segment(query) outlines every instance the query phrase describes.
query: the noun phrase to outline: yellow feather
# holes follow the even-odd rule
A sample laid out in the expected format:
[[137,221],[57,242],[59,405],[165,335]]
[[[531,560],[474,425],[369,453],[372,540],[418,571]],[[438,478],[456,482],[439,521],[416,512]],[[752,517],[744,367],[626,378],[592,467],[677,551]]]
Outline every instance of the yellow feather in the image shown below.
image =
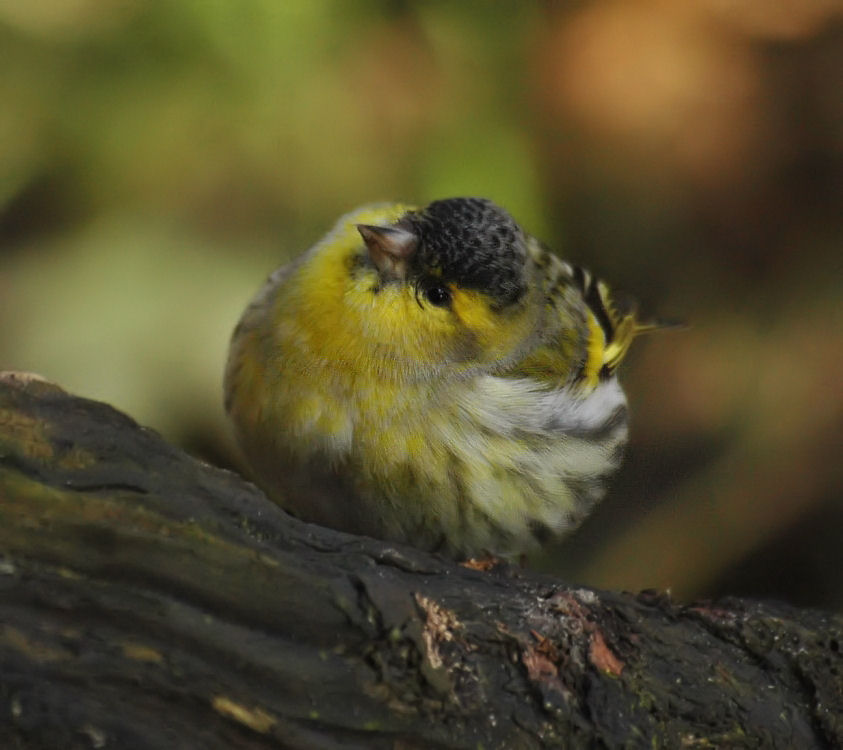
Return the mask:
[[602,368],[606,363],[605,335],[602,328],[593,313],[589,311],[587,321],[588,328],[587,343],[587,356],[583,371],[583,379],[586,385],[592,387],[596,386],[599,381],[599,376]]

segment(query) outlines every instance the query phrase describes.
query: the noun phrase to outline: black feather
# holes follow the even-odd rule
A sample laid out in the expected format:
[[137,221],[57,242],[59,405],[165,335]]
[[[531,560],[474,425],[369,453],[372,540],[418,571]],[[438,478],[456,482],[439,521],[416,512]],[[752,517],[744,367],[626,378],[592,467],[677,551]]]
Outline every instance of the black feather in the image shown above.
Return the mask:
[[506,211],[487,199],[475,198],[453,198],[433,202],[423,210],[410,212],[398,224],[416,233],[420,239],[419,248],[411,262],[411,272],[418,277],[434,274],[444,282],[453,282],[462,287],[481,291],[489,295],[500,308],[519,301],[526,292],[526,265],[527,259],[526,238],[522,229]]

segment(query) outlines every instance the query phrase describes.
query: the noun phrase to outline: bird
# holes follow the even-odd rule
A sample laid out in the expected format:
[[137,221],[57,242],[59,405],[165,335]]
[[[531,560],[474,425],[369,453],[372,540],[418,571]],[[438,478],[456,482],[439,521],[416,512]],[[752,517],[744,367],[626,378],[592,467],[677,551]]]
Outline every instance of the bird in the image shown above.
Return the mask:
[[487,198],[461,197],[436,200],[423,207],[400,203],[370,204],[345,214],[322,240],[270,275],[245,310],[232,335],[224,380],[225,408],[254,479],[270,498],[304,521],[460,558],[523,556],[571,533],[604,496],[609,478],[620,465],[628,438],[628,406],[616,372],[636,336],[660,325],[640,322],[633,305],[621,305],[605,283],[583,268],[561,259],[528,232],[503,208]]

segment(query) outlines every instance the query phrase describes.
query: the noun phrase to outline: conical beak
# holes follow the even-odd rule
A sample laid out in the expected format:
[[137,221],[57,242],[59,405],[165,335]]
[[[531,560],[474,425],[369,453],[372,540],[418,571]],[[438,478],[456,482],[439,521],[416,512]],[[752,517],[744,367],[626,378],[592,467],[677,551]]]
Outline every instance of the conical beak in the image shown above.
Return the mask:
[[418,247],[418,237],[413,232],[394,227],[385,227],[363,224],[356,224],[357,228],[363,239],[371,259],[383,276],[401,279],[405,278],[409,260]]

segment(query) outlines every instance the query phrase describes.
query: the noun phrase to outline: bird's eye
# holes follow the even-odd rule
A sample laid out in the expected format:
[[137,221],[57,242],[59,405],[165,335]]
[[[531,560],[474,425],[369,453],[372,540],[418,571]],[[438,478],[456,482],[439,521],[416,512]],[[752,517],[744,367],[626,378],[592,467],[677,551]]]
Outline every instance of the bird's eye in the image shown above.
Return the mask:
[[430,303],[436,306],[441,307],[447,306],[451,300],[451,291],[445,286],[438,283],[434,283],[427,287],[424,291],[426,297]]

